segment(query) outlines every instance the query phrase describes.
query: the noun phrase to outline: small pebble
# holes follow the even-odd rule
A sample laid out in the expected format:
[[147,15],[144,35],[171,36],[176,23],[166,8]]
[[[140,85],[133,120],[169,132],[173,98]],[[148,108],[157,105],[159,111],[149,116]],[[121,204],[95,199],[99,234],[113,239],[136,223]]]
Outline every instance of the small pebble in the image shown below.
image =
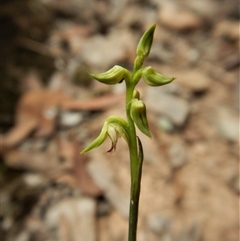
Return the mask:
[[147,225],[151,231],[155,232],[157,234],[162,234],[170,232],[171,224],[171,220],[169,218],[163,217],[164,216],[153,214],[155,215],[150,215],[147,219]]
[[168,118],[164,117],[160,117],[158,120],[158,123],[157,124],[160,129],[166,131],[166,132],[170,132],[174,131],[174,125]]
[[219,107],[214,119],[214,124],[215,124],[220,135],[228,141],[236,142],[239,141],[239,119],[238,117],[233,115],[228,109],[223,107]]
[[40,187],[45,185],[46,184],[46,180],[43,175],[31,173],[28,173],[23,176],[23,180],[27,186],[32,187]]
[[73,127],[79,124],[83,119],[83,114],[79,112],[67,111],[62,111],[60,117],[60,125],[63,127]]
[[165,93],[160,92],[158,88],[148,88],[146,92],[145,102],[148,107],[148,110],[156,113],[168,118],[174,125],[179,126],[183,126],[188,116],[190,111],[190,107],[187,101],[179,97],[175,96],[171,94]]

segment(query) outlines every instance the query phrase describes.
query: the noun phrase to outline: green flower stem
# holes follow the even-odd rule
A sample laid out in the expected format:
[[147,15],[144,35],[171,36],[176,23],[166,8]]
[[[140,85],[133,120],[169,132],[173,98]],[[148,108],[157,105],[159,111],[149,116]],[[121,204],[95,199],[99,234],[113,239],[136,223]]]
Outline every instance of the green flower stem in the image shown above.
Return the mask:
[[138,164],[135,175],[131,184],[131,198],[130,203],[129,222],[129,226],[128,241],[136,241],[137,231],[138,216],[139,202],[140,193],[141,185],[142,166],[143,160],[143,153],[142,146],[141,142],[139,138],[137,138],[138,142],[139,152],[138,160]]
[[134,122],[131,117],[130,112],[129,104],[128,104],[132,99],[132,97],[135,85],[128,85],[126,89],[127,90],[126,95],[126,112],[127,120],[129,128],[129,139],[130,137],[129,146],[130,161],[131,177],[131,181],[133,181],[133,178],[135,174],[137,168],[138,158],[137,144],[136,135],[136,131]]
[[[135,84],[130,81],[131,82],[127,84],[126,89],[127,90],[126,95],[126,110],[127,120],[129,127],[129,139],[130,137],[129,146],[131,177],[131,192],[130,197],[129,220],[129,224],[128,241],[136,241],[137,231],[138,215],[139,203],[140,189],[141,177],[142,161],[143,153],[141,144],[140,140],[139,140],[136,135],[136,131],[134,122],[131,117],[130,112],[129,103],[132,99],[133,93],[135,86]],[[137,142],[138,139],[138,143]]]

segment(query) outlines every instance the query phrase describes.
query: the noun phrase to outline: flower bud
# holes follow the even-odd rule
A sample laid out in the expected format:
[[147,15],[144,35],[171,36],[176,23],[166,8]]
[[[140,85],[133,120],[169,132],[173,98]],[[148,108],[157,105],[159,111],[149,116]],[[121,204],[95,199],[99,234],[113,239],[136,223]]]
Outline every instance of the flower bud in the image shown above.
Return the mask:
[[152,86],[159,86],[167,84],[171,82],[176,78],[174,77],[167,77],[160,74],[154,69],[153,68],[149,66],[142,69],[142,77],[147,85]]
[[149,130],[147,116],[146,111],[146,107],[143,101],[137,99],[133,99],[131,103],[130,112],[131,117],[139,129],[141,131],[146,135],[150,137],[151,137],[150,131]]
[[123,137],[126,141],[128,144],[129,142],[128,127],[127,122],[123,119],[119,117],[115,116],[110,116],[105,122],[101,131],[98,137],[81,152],[81,154],[85,153],[96,147],[100,146],[107,138],[108,137],[111,139],[112,145],[108,152],[112,152],[116,150],[116,148],[117,142],[119,137]]
[[116,65],[106,72],[98,74],[89,74],[95,79],[102,83],[110,85],[115,85],[113,84],[121,83],[125,78],[125,81],[129,81],[130,78],[130,74],[128,70],[120,66]]
[[149,55],[152,44],[154,32],[156,27],[156,24],[154,24],[144,33],[139,42],[137,48],[137,56],[139,56],[145,58]]

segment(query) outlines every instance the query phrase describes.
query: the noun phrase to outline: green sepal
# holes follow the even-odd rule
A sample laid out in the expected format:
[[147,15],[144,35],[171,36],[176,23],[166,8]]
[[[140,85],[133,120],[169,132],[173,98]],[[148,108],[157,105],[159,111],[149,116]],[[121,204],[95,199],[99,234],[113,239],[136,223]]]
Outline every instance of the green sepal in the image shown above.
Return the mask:
[[146,67],[141,70],[142,76],[142,77],[147,85],[152,86],[159,86],[167,84],[171,82],[175,79],[177,78],[173,77],[169,77],[162,75],[155,70],[155,69],[150,66],[148,67]]
[[89,73],[92,77],[100,82],[105,84],[112,85],[119,83],[120,83],[124,80],[123,79],[126,81],[130,81],[130,74],[128,70],[120,66],[116,65],[109,70],[105,72],[99,74],[95,74]]
[[131,117],[137,126],[139,130],[149,137],[151,137],[151,135],[149,129],[148,122],[147,118],[146,107],[143,101],[142,100],[134,99],[130,102],[130,113]]
[[123,137],[128,144],[130,140],[128,132],[128,126],[127,122],[123,118],[116,116],[110,116],[105,122],[101,131],[98,137],[84,149],[81,153],[82,154],[87,152],[101,145],[107,138],[108,137],[110,138],[112,142],[112,146],[111,147],[108,151],[109,152],[115,151],[117,142],[119,137]]

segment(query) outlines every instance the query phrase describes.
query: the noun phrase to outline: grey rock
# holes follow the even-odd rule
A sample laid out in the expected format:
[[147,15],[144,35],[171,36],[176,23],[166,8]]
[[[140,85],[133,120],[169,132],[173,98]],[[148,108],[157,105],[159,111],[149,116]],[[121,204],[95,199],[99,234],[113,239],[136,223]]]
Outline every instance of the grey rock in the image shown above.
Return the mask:
[[[134,23],[138,23],[144,26],[144,28],[146,28],[156,21],[157,16],[157,12],[156,9],[152,9],[139,4],[128,4],[126,8],[124,10],[124,14],[121,14],[118,19],[117,23],[117,27],[125,28],[130,26],[134,24]],[[121,1],[115,1],[118,2],[123,2]],[[134,13],[139,13],[137,14],[132,14]]]
[[177,126],[182,126],[185,122],[189,114],[190,108],[190,107],[187,101],[179,97],[166,93],[161,92],[158,88],[148,88],[146,94],[145,102],[147,107],[149,110],[166,117],[170,120]]
[[[102,69],[105,71],[110,67],[114,65],[118,62],[128,58],[127,52],[128,53],[134,49],[135,39],[131,32],[127,31],[119,30],[115,30],[110,33],[105,37],[99,35],[92,38],[86,43],[81,54],[82,58],[86,64],[95,68]],[[107,53],[111,52],[111,54]]]
[[211,79],[205,74],[201,71],[197,70],[192,69],[194,70],[185,70],[173,72],[172,74],[178,78],[175,81],[175,83],[177,83],[187,88],[193,92],[202,92],[208,90],[208,87],[209,89],[211,83]]
[[239,118],[232,113],[226,108],[223,107],[218,109],[213,120],[213,124],[216,125],[218,131],[220,135],[226,139],[226,140],[235,142],[239,141]]
[[182,167],[187,161],[187,153],[185,147],[182,145],[184,144],[176,143],[171,146],[170,145],[169,152],[169,157],[170,163],[172,167],[172,168],[176,169]]
[[122,216],[127,218],[128,217],[129,201],[130,200],[129,196],[123,193],[120,189],[117,184],[114,180],[114,175],[110,169],[108,167],[98,160],[97,161],[93,161],[89,162],[88,167],[88,169],[89,173],[93,179],[104,192],[107,199],[111,204]]
[[27,174],[23,175],[23,180],[26,185],[31,188],[42,187],[45,185],[46,185],[47,181],[45,177],[43,175],[36,173],[25,173]]
[[154,59],[167,63],[171,63],[173,60],[175,56],[173,51],[165,48],[163,44],[160,42],[154,41],[156,42],[153,42],[151,50],[151,55],[149,56],[153,59]]
[[174,130],[174,126],[173,124],[168,118],[164,117],[160,117],[158,120],[157,124],[159,128],[167,132],[172,132]]
[[202,239],[202,229],[200,224],[196,222],[191,226],[189,227],[184,227],[178,235],[175,240],[178,241],[201,241]]
[[65,237],[66,239],[71,237],[71,240],[76,241],[96,241],[96,222],[95,218],[96,208],[96,200],[86,197],[81,197],[79,198],[72,198],[66,199],[55,205],[47,211],[46,220],[46,224],[48,229],[60,229],[58,234],[60,238]]
[[185,0],[183,1],[185,6],[200,14],[200,15],[209,20],[212,21],[212,16],[216,16],[218,13],[219,9],[218,2],[214,1],[204,0],[198,1],[200,0]]
[[198,14],[195,12],[183,7],[183,6],[176,4],[178,3],[169,2],[169,1],[161,5],[159,13],[159,20],[161,24],[171,29],[179,31],[192,30],[194,30],[202,27],[205,23],[204,19]]
[[171,220],[168,218],[160,215],[152,214],[147,219],[147,225],[149,229],[157,234],[161,234],[161,235],[165,233],[169,233],[170,232],[171,224]]
[[83,113],[79,112],[67,111],[62,111],[60,115],[60,125],[63,127],[73,127],[79,124],[83,119]]
[[97,235],[95,215],[96,209],[96,203],[93,199],[85,197],[80,199],[80,202],[78,202],[77,209],[81,218],[81,222],[79,224],[79,229],[81,230],[81,239],[79,239],[80,237],[78,237],[78,241],[79,240],[85,241],[86,240],[92,241],[96,241]]

